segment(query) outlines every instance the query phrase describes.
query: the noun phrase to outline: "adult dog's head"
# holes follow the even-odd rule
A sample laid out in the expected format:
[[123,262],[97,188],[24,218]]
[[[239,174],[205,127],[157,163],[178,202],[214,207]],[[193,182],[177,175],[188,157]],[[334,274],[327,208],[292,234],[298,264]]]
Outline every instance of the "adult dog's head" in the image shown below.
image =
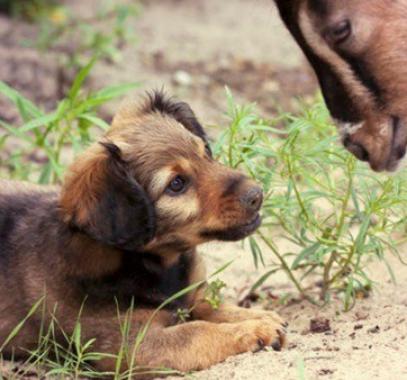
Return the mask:
[[407,1],[400,0],[275,0],[282,18],[315,70],[328,107],[340,130],[344,146],[360,160],[368,161],[372,169],[378,171],[394,171],[398,166],[400,161],[407,153],[407,70],[406,66],[407,56],[405,45],[407,38]]
[[71,226],[95,240],[123,250],[161,250],[193,247],[208,240],[238,240],[253,232],[260,224],[259,210],[262,202],[262,190],[256,184],[240,173],[218,163],[212,156],[204,130],[187,104],[166,98],[162,93],[153,93],[142,105],[128,104],[120,110],[114,119],[111,128],[100,142],[87,149],[71,167],[63,187],[61,205],[64,218]]

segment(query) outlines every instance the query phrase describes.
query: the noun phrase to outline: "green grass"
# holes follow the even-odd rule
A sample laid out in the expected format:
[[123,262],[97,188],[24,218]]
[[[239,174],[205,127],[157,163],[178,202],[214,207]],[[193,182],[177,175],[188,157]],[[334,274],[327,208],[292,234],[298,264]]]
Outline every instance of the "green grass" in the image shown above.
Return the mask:
[[[136,359],[137,353],[150,327],[153,320],[162,309],[175,300],[203,285],[207,281],[203,280],[192,284],[171,296],[152,312],[146,323],[139,328],[134,341],[131,341],[130,336],[132,329],[132,316],[135,309],[131,306],[124,315],[117,306],[117,328],[121,331],[122,341],[118,354],[114,355],[93,351],[94,339],[84,340],[82,334],[81,314],[83,310],[79,310],[76,322],[72,333],[68,333],[62,329],[55,317],[57,304],[50,319],[46,314],[45,296],[38,300],[29,311],[24,319],[12,330],[7,338],[0,346],[0,366],[3,361],[2,351],[18,334],[32,316],[40,317],[42,324],[38,338],[38,345],[35,350],[27,351],[27,357],[25,361],[18,364],[19,370],[17,374],[7,374],[7,380],[19,379],[23,376],[35,372],[39,377],[44,376],[57,379],[75,379],[91,378],[99,379],[105,376],[118,380],[131,380],[136,375],[178,375],[182,373],[170,368],[143,368],[138,365]],[[207,294],[207,301],[214,307],[219,306],[219,279],[214,279],[207,287],[212,290]],[[95,369],[94,364],[106,358],[114,358],[117,368],[112,372],[100,372]],[[215,278],[232,263],[228,262],[208,277],[209,282],[211,278]],[[126,364],[127,370],[121,371],[122,364]],[[4,379],[0,372],[0,380]]]
[[37,27],[33,37],[21,42],[25,45],[34,47],[44,54],[56,53],[61,68],[75,71],[82,66],[87,59],[91,56],[97,55],[106,62],[118,61],[121,57],[121,51],[127,43],[136,41],[134,30],[134,23],[140,12],[140,6],[138,1],[132,1],[100,0],[91,15],[84,16],[75,11],[69,3],[56,0],[0,0],[0,9],[18,19],[35,23]]
[[[369,263],[375,260],[380,260],[394,278],[393,273],[387,259],[389,253],[400,257],[397,247],[404,238],[406,230],[406,215],[407,185],[405,172],[390,176],[374,173],[344,150],[339,142],[338,134],[331,121],[327,110],[320,97],[312,105],[303,107],[299,115],[282,114],[271,120],[264,120],[255,114],[252,106],[240,106],[235,104],[232,95],[228,93],[229,106],[228,113],[230,123],[216,143],[214,149],[216,155],[226,164],[242,169],[263,185],[265,195],[263,209],[263,224],[256,236],[249,239],[250,246],[256,266],[267,264],[267,272],[252,287],[253,291],[259,288],[267,278],[278,271],[284,271],[299,293],[312,302],[322,304],[329,301],[334,295],[341,295],[344,305],[344,310],[348,310],[359,296],[368,294],[374,283],[367,270]],[[320,284],[319,294],[314,294],[315,287],[309,288],[310,282]]]
[[[72,157],[86,147],[97,135],[105,130],[110,126],[97,114],[101,106],[111,100],[120,96],[137,87],[138,83],[129,83],[107,87],[97,91],[82,90],[83,84],[96,60],[92,58],[89,63],[82,68],[73,82],[66,98],[60,100],[53,111],[46,113],[16,91],[3,82],[0,82],[0,94],[8,98],[18,110],[23,123],[18,127],[11,125],[0,119],[0,149],[6,149],[9,140],[16,142],[17,146],[9,157],[0,163],[1,170],[8,169],[3,175],[13,179],[35,181],[41,184],[61,182],[66,165],[72,161]],[[33,153],[41,159],[33,160],[28,159]],[[62,157],[65,151],[67,157]]]

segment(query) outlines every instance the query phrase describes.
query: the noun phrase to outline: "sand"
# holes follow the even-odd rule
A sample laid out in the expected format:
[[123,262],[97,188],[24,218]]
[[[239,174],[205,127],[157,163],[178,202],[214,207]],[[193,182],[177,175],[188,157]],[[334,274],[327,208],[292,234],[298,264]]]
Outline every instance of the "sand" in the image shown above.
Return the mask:
[[[392,282],[383,265],[375,263],[370,266],[370,273],[378,281],[370,297],[358,301],[355,307],[349,312],[343,312],[341,303],[337,301],[321,309],[305,301],[276,309],[289,322],[288,335],[288,347],[280,352],[266,351],[253,354],[249,353],[236,356],[207,370],[188,375],[185,377],[202,380],[247,380],[261,380],[265,379],[284,380],[292,379],[357,380],[386,379],[407,379],[407,295],[404,290],[407,286],[407,267],[400,264],[396,258],[389,258],[396,275],[397,285]],[[221,277],[228,285],[227,295],[230,301],[236,301],[240,290],[257,279],[262,271],[255,271],[250,252],[243,250],[239,244],[217,244],[206,245],[202,250],[208,264],[209,271],[235,257],[235,261]],[[279,274],[270,278],[267,283],[277,297],[291,288],[284,275]],[[329,319],[331,331],[320,333],[310,333],[310,321],[315,318]],[[402,253],[407,252],[407,245],[401,249]]]

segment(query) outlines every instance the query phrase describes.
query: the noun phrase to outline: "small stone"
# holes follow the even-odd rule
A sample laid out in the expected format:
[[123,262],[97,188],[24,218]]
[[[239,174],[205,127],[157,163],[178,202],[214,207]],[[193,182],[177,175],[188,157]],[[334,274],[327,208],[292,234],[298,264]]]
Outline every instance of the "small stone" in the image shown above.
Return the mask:
[[373,334],[381,332],[380,331],[380,326],[377,325],[367,330],[368,333],[373,333]]
[[188,72],[181,70],[176,71],[173,78],[174,83],[181,86],[189,86],[191,85],[193,81],[191,76]]
[[358,321],[363,320],[365,320],[369,317],[369,313],[364,311],[357,311],[355,314],[356,320]]

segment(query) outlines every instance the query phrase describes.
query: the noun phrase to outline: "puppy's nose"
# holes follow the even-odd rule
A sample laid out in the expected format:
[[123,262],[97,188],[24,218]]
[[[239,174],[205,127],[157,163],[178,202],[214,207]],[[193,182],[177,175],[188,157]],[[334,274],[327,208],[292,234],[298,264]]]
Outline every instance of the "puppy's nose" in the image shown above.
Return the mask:
[[241,199],[242,206],[249,212],[258,212],[262,204],[263,198],[263,192],[261,188],[257,186],[255,187],[251,187],[246,193],[242,195],[240,201]]

